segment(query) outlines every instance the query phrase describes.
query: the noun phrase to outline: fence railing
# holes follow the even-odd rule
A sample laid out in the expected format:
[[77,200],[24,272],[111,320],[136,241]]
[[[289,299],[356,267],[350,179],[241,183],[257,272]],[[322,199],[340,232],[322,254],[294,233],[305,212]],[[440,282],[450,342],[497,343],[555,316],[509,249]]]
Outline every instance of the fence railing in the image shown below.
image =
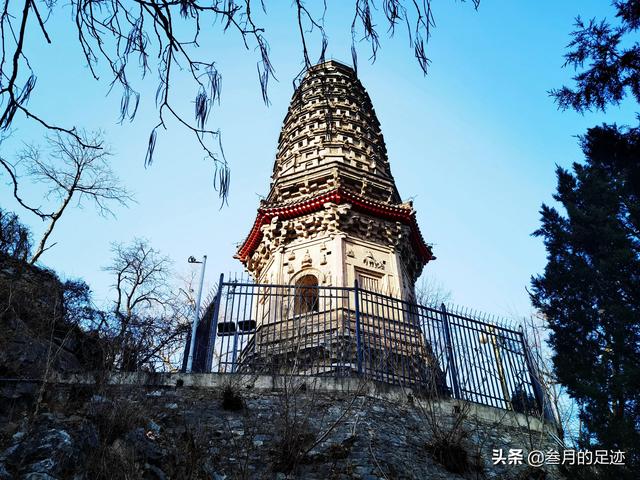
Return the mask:
[[305,286],[258,284],[243,280],[225,281],[221,274],[216,296],[205,312],[197,328],[193,365],[193,372],[288,374],[323,376],[356,376],[387,383],[407,386],[434,395],[445,396],[500,408],[528,413],[541,413],[549,420],[555,420],[538,369],[522,331],[493,323],[466,313],[420,305],[358,287],[357,281],[354,287]]

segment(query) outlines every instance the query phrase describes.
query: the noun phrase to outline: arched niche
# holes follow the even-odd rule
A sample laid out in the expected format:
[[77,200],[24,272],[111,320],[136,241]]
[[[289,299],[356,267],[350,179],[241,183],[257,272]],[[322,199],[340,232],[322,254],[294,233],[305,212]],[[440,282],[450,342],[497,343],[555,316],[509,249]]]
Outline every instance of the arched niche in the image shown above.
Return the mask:
[[319,289],[320,279],[320,273],[312,269],[308,269],[298,273],[292,280],[294,300],[294,315],[300,315],[318,312],[320,295]]

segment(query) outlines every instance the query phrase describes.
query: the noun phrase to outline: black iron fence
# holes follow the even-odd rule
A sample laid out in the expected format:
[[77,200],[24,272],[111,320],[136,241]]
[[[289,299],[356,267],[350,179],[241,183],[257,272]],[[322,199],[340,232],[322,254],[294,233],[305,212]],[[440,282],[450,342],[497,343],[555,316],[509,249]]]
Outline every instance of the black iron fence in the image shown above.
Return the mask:
[[[325,376],[357,376],[386,383],[402,385],[440,396],[446,396],[509,410],[542,413],[550,421],[554,416],[535,361],[522,331],[494,323],[478,315],[410,303],[397,298],[360,288],[357,283],[353,287],[305,286],[258,284],[245,280],[225,281],[221,274],[217,293],[198,325],[192,367],[192,372],[287,374]],[[185,368],[189,345],[187,341]]]

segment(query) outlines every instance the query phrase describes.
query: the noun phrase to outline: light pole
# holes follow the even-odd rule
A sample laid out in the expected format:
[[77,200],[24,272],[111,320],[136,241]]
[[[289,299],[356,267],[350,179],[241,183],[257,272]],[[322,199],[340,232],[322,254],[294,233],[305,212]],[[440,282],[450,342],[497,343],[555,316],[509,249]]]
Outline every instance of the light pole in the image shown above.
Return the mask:
[[188,263],[193,264],[202,264],[201,273],[199,286],[192,325],[189,353],[188,358],[186,371],[191,374],[192,370],[197,328],[199,320],[199,316],[203,283],[207,257],[205,254],[202,261],[197,261],[195,257],[191,256],[188,259]]

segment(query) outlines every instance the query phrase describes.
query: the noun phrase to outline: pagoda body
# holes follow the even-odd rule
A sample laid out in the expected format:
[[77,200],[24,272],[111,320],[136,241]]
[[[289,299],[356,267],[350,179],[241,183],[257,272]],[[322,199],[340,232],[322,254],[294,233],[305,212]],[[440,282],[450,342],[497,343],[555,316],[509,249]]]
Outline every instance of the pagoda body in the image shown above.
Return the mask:
[[319,285],[336,286],[353,286],[356,279],[362,287],[411,301],[415,298],[414,285],[425,264],[434,257],[420,234],[411,202],[402,202],[391,173],[381,129],[369,96],[351,68],[333,60],[311,67],[294,94],[280,135],[270,191],[267,198],[261,202],[256,220],[249,235],[238,251],[237,256],[258,283],[295,284],[296,279],[309,274],[316,275]]
[[[302,338],[309,351],[332,350],[331,357],[353,355],[355,346],[347,342],[345,346],[321,345],[328,329],[345,329],[347,335],[354,330],[353,315],[335,313],[353,311],[355,300],[352,295],[341,295],[343,306],[336,305],[338,294],[326,293],[357,285],[361,290],[394,298],[412,305],[415,301],[415,283],[427,262],[434,258],[418,229],[412,204],[401,200],[392,175],[380,126],[370,99],[353,69],[336,61],[328,61],[310,68],[295,91],[280,135],[269,194],[260,204],[254,225],[236,255],[257,284],[290,286],[292,299],[283,307],[283,300],[272,299],[255,307],[258,326],[255,345],[263,346],[255,355],[276,357],[292,350],[292,336]],[[381,347],[415,363],[429,363],[427,351],[418,328],[409,317],[393,321],[402,327],[403,341],[390,335]],[[372,305],[361,305],[361,331],[373,335],[390,319],[373,319]],[[320,314],[324,314],[324,326],[318,326]],[[333,312],[327,325],[327,311]],[[283,330],[282,322],[289,322]]]

